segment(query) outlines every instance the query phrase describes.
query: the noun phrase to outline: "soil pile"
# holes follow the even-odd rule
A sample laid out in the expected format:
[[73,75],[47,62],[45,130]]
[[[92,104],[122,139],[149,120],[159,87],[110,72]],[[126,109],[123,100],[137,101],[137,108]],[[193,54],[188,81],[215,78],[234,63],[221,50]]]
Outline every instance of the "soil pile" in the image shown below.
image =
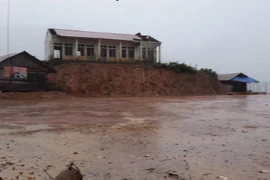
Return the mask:
[[119,65],[97,64],[66,64],[55,68],[58,72],[55,74],[50,74],[48,77],[49,90],[58,90],[71,93],[83,93],[95,96],[113,95],[114,96],[140,96],[145,95],[145,96],[168,95],[172,96],[175,95],[206,95],[225,94],[226,91],[219,81],[212,77],[207,75],[197,74],[189,74],[177,73],[172,71],[149,66],[145,67],[132,65]]

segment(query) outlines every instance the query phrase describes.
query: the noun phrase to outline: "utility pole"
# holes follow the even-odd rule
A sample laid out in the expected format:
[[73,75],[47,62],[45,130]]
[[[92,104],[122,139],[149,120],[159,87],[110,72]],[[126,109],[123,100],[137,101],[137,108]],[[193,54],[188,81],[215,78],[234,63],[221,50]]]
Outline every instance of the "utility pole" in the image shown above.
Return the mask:
[[7,55],[9,55],[9,41],[10,31],[9,33],[10,25],[10,0],[8,0],[7,16]]
[[[10,0],[8,0],[7,15],[7,58],[9,58],[10,50]],[[12,74],[13,70],[12,66],[13,66],[12,60],[10,60],[10,77],[9,81],[10,87],[10,92],[12,92]]]

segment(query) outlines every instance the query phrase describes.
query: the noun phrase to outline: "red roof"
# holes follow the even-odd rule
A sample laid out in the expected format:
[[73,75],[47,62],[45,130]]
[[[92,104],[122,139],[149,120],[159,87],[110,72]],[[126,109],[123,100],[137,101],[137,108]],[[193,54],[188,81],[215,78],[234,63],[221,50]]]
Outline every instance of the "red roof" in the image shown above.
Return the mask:
[[55,29],[50,29],[50,31],[54,31],[56,35],[64,37],[71,37],[84,38],[101,39],[119,40],[128,41],[141,40],[141,38],[136,35],[128,34],[109,33],[96,32],[92,32],[75,30],[73,30]]

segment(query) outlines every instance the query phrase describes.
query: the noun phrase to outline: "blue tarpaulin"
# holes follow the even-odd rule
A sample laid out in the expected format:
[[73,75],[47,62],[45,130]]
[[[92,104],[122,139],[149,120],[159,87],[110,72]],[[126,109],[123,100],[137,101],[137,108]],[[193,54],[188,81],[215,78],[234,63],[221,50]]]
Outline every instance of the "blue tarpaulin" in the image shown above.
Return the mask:
[[260,82],[252,78],[246,77],[236,77],[231,80],[234,81],[246,83],[256,83]]

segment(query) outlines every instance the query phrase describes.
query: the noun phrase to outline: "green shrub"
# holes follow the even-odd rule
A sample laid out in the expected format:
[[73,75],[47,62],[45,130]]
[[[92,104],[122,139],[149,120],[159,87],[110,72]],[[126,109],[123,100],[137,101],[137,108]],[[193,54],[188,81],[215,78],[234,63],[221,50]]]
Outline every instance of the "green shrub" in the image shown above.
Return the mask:
[[180,63],[175,62],[172,62],[168,63],[164,63],[153,65],[158,68],[162,68],[170,70],[177,72],[186,73],[197,73],[197,71],[194,67],[187,65],[184,63],[178,64]]
[[199,70],[199,73],[208,75],[212,76],[216,78],[218,77],[217,73],[211,69],[205,68],[203,68]]
[[207,75],[212,76],[216,78],[218,77],[217,73],[211,69],[205,68],[201,68],[203,69],[198,70],[195,68],[191,66],[184,64],[186,63],[171,62],[169,63],[165,63],[155,64],[154,67],[166,69],[181,73],[190,73],[194,74],[198,73]]

